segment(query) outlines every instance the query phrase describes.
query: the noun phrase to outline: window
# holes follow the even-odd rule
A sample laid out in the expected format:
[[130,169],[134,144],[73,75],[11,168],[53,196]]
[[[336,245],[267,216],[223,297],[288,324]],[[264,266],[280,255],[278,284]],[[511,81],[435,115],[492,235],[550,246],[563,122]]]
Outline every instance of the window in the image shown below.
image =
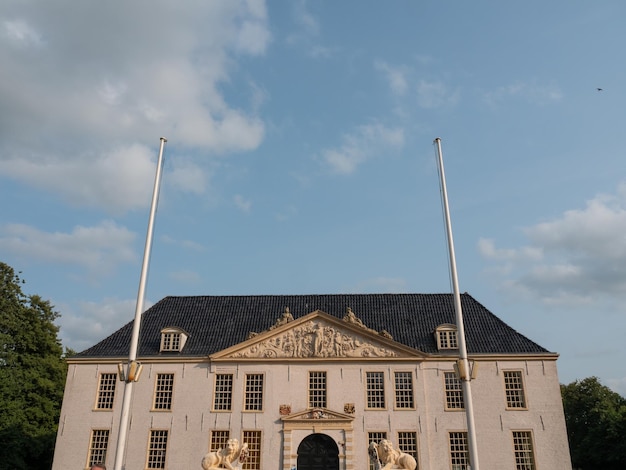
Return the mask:
[[244,410],[249,411],[261,411],[263,408],[263,392],[264,378],[263,374],[246,374],[245,399],[244,406]]
[[174,374],[170,373],[166,374],[157,374],[156,380],[153,409],[156,410],[171,410],[172,406],[172,398],[173,390]]
[[168,430],[151,430],[150,434],[146,467],[148,469],[164,469],[165,467],[168,435]]
[[458,378],[455,372],[444,372],[446,402],[445,403],[446,409],[464,409],[463,393],[462,390],[461,382]]
[[526,407],[525,397],[523,384],[522,373],[521,371],[504,371],[504,379],[507,408],[512,409],[525,409]]
[[535,470],[536,466],[535,465],[534,451],[531,431],[513,431],[513,438],[515,454],[516,470]]
[[261,470],[261,431],[255,430],[253,431],[243,431],[243,438],[242,443],[248,443],[249,455],[243,466],[243,470]]
[[[373,442],[377,444],[382,440],[387,438],[387,433],[384,431],[377,431],[373,432],[368,432],[368,437],[367,446],[369,449],[369,444]],[[368,454],[369,470],[374,470],[374,466]]]
[[436,334],[437,346],[439,350],[452,349],[458,349],[457,326],[450,324],[444,324],[439,326],[436,330]]
[[309,408],[323,408],[327,407],[327,392],[326,387],[327,381],[326,372],[309,372]]
[[98,393],[96,404],[96,409],[112,409],[113,407],[115,391],[117,380],[117,373],[102,373],[99,380]]
[[381,409],[385,407],[384,382],[384,372],[366,372],[366,382],[367,404],[367,408]]
[[449,435],[450,457],[452,470],[467,470],[469,467],[469,457],[467,437],[467,432],[450,432]]
[[168,327],[161,330],[161,337],[160,352],[180,352],[183,348],[188,337],[186,333],[179,328],[173,327]]
[[209,451],[217,451],[224,448],[227,442],[230,437],[230,434],[229,430],[212,430],[210,433]]
[[414,409],[414,402],[413,383],[412,372],[395,372],[395,407],[401,409]]
[[93,429],[91,435],[88,462],[88,468],[95,464],[101,463],[105,463],[108,446],[109,434],[109,429]]
[[232,408],[233,374],[216,374],[214,400],[214,410],[219,411],[230,411]]
[[[417,442],[417,435],[415,431],[408,432],[401,431],[403,432],[398,432],[398,448],[403,452],[414,457],[417,463],[418,461]],[[420,467],[418,462],[418,467],[416,469]]]

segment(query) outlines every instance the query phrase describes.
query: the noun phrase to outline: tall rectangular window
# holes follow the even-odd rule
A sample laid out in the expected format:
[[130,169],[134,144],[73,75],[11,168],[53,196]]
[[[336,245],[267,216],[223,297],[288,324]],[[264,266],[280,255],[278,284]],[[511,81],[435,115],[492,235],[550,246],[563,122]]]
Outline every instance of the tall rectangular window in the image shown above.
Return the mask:
[[[374,431],[372,432],[368,432],[367,437],[368,435],[367,447],[369,450],[369,445],[373,442],[379,444],[382,439],[387,439],[387,432],[383,431]],[[368,458],[369,470],[374,470],[375,468],[373,463],[369,457],[369,452],[368,454]]]
[[90,467],[95,464],[103,464],[105,463],[108,447],[109,435],[110,431],[107,429],[95,429],[92,430],[89,450],[88,465]]
[[228,411],[232,410],[233,375],[234,374],[216,374],[214,398],[214,410],[219,411]]
[[104,410],[105,409],[112,409],[113,407],[117,378],[117,373],[102,373],[99,380],[97,400],[96,401],[96,409]]
[[171,410],[172,406],[172,401],[174,377],[174,373],[168,373],[166,374],[157,374],[156,381],[154,398],[153,409],[156,410]]
[[415,469],[418,470],[419,466],[418,454],[417,445],[417,433],[412,431],[402,431],[398,433],[398,448],[403,452],[414,457],[418,465]]
[[249,454],[243,466],[243,470],[261,470],[261,443],[262,443],[260,430],[253,430],[251,431],[243,431],[243,438],[242,442],[248,444]]
[[246,374],[245,399],[244,406],[244,410],[249,411],[261,411],[263,407],[264,378],[263,374]]
[[230,433],[229,430],[211,430],[210,433],[209,451],[217,451],[224,448],[227,442],[230,437]]
[[467,432],[450,432],[449,435],[450,457],[452,470],[467,470],[469,465],[469,455],[467,437]]
[[513,431],[513,437],[516,466],[516,470],[535,470],[536,466],[535,463],[534,450],[532,436],[532,431]]
[[401,409],[414,409],[414,400],[413,383],[412,372],[395,372],[395,407]]
[[384,372],[366,372],[366,384],[367,404],[367,408],[374,409],[380,409],[385,408],[384,379]]
[[146,466],[147,469],[165,469],[168,435],[168,430],[151,430],[150,433],[148,451]]
[[518,409],[522,409],[526,408],[526,404],[525,397],[522,374],[522,371],[504,371],[504,377],[506,400],[507,408]]
[[464,403],[461,382],[455,372],[444,372],[445,391],[446,399],[445,406],[446,404],[446,409],[464,409]]
[[326,372],[309,372],[309,408],[323,408],[327,407],[327,381]]

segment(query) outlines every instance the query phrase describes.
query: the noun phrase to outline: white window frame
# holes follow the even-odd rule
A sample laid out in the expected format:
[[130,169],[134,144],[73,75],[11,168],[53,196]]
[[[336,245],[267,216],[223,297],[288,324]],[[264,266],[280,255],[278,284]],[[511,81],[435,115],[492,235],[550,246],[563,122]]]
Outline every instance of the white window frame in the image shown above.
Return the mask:
[[413,371],[394,371],[394,408],[398,410],[415,410],[415,399],[414,388]]
[[95,409],[98,410],[102,410],[111,411],[113,408],[115,396],[116,386],[118,378],[118,374],[114,372],[105,372],[100,374],[98,384],[98,389],[96,398]]

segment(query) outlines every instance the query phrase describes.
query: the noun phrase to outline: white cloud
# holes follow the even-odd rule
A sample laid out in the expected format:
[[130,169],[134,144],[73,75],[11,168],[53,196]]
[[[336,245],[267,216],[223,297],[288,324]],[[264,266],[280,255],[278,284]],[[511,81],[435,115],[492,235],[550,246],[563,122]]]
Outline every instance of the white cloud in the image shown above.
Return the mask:
[[[122,9],[114,2],[78,5],[67,0],[52,3],[41,0],[10,6],[0,4],[0,17],[8,18],[0,24],[0,58],[4,72],[0,87],[3,111],[0,115],[0,174],[58,193],[67,198],[115,211],[147,206],[150,201],[138,198],[144,188],[130,189],[125,183],[148,174],[146,165],[153,157],[145,146],[157,146],[159,136],[166,136],[177,152],[203,154],[205,158],[195,160],[196,169],[206,167],[209,156],[255,149],[264,139],[265,125],[257,115],[259,100],[253,103],[228,102],[220,89],[221,84],[229,80],[239,55],[259,56],[266,51],[271,39],[265,3],[261,0],[231,0],[177,4],[155,0],[148,10],[139,3],[126,3]],[[187,188],[195,192],[202,191],[206,183],[200,176]],[[30,46],[28,53],[15,54],[16,46]],[[58,15],[57,11],[71,11],[73,15]],[[139,159],[127,161],[120,157],[124,155]]]
[[131,262],[135,261],[136,257],[132,247],[135,238],[135,234],[111,221],[105,221],[97,226],[90,227],[76,226],[71,233],[45,232],[33,227],[21,224],[10,224],[0,227],[0,249],[18,256],[46,263],[56,263],[80,266],[88,269],[91,277],[100,277],[111,273],[120,263]]
[[5,37],[14,45],[19,47],[38,46],[42,45],[42,39],[40,34],[36,31],[34,27],[25,21],[20,19],[16,19],[14,20],[6,20],[2,23],[2,27]]
[[249,213],[252,205],[251,201],[245,199],[242,195],[236,194],[233,199],[236,207],[243,212],[248,213]]
[[345,134],[342,139],[344,143],[338,148],[322,150],[321,157],[334,173],[341,174],[349,174],[354,172],[358,166],[368,159],[373,157],[392,148],[398,149],[403,147],[404,143],[404,132],[402,128],[391,128],[379,124],[359,126],[352,134]]
[[492,106],[496,106],[509,99],[518,98],[525,100],[538,105],[545,105],[552,102],[561,100],[563,95],[559,87],[554,84],[539,84],[535,81],[529,82],[518,81],[509,85],[503,86],[484,94],[484,98],[487,103]]
[[[91,302],[79,302],[75,305],[57,304],[56,308],[62,312],[57,322],[60,327],[59,336],[64,346],[80,352],[98,343],[124,325],[134,320],[135,310],[137,304],[136,300],[122,300],[108,298],[101,303]],[[144,305],[144,310],[152,305],[147,301]]]
[[430,109],[445,106],[455,105],[459,99],[459,90],[450,91],[444,83],[440,82],[420,80],[420,81],[417,85],[417,94],[418,104],[423,108]]
[[566,211],[561,217],[526,228],[524,232],[529,242],[529,246],[513,249],[498,249],[492,240],[480,240],[478,249],[484,257],[502,266],[507,264],[507,269],[500,271],[508,273],[503,285],[510,289],[538,298],[549,304],[586,304],[612,299],[616,302],[626,294],[626,185],[621,185],[616,195],[600,195],[587,202],[586,208]]
[[406,71],[400,67],[393,67],[383,61],[378,60],[374,64],[375,68],[383,73],[388,82],[391,91],[396,95],[401,96],[405,94],[408,88],[408,85],[406,75]]

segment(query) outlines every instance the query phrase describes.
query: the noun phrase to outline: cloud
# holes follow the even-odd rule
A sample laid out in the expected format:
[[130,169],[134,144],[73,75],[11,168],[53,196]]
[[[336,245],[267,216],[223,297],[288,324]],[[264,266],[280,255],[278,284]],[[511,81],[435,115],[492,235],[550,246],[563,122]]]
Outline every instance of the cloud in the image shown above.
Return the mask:
[[345,134],[342,138],[343,142],[341,146],[337,148],[323,150],[321,154],[322,160],[330,167],[332,172],[339,174],[349,174],[354,172],[358,166],[368,159],[373,157],[392,148],[398,149],[403,147],[404,143],[404,130],[401,128],[392,128],[384,126],[380,124],[362,125],[350,134]]
[[137,258],[132,247],[135,238],[135,234],[111,221],[105,221],[100,224],[92,227],[76,226],[71,233],[45,232],[31,226],[20,224],[8,224],[0,227],[0,249],[15,255],[45,263],[56,263],[80,266],[88,269],[92,277],[100,277],[111,273],[120,263],[133,262]]
[[406,75],[406,70],[400,67],[393,67],[383,61],[377,60],[374,64],[375,69],[383,73],[388,82],[391,91],[396,95],[401,96],[405,94],[408,88],[408,85]]
[[523,231],[528,241],[527,246],[511,249],[498,249],[492,240],[479,240],[479,252],[508,274],[503,286],[521,293],[538,298],[548,304],[586,304],[613,299],[616,303],[626,292],[626,185],[622,184],[615,195],[599,195],[587,202],[586,208],[565,211],[561,217],[528,227]]
[[420,80],[417,85],[417,98],[419,106],[423,108],[430,109],[445,106],[455,105],[459,99],[459,90],[450,91],[443,82]]
[[[148,205],[150,200],[138,198],[144,188],[132,189],[125,184],[130,180],[142,182],[156,151],[145,146],[157,146],[159,137],[166,136],[173,146],[172,155],[196,155],[195,162],[187,162],[187,168],[203,169],[209,164],[209,157],[251,150],[259,146],[265,135],[265,125],[257,115],[259,104],[258,91],[250,84],[253,103],[229,102],[219,87],[230,80],[238,57],[245,55],[255,57],[264,54],[271,40],[265,3],[261,0],[238,0],[186,3],[181,5],[155,0],[148,10],[140,3],[101,2],[93,5],[77,5],[68,0],[52,3],[40,0],[0,6],[0,60],[3,65],[3,79],[0,83],[0,174],[29,185],[36,185],[65,198],[112,211],[131,210]],[[198,177],[190,187],[196,192],[204,190],[207,178]],[[72,15],[59,15],[57,11],[71,11]]]
[[[136,299],[130,300],[123,300],[108,298],[101,303],[91,302],[79,302],[75,305],[57,304],[56,308],[63,313],[57,321],[60,328],[59,336],[64,346],[71,348],[78,352],[82,351],[104,339],[124,325],[134,320],[135,311],[137,303]],[[144,310],[150,307],[152,303],[146,302],[144,306]]]
[[238,195],[235,195],[233,199],[236,207],[240,210],[245,213],[249,213],[252,205],[251,201],[247,200],[241,195],[237,194]]
[[490,106],[497,106],[510,99],[519,98],[537,105],[545,105],[562,99],[562,93],[556,84],[539,84],[536,82],[528,82],[518,81],[508,85],[499,87],[492,91],[484,93],[484,99]]

